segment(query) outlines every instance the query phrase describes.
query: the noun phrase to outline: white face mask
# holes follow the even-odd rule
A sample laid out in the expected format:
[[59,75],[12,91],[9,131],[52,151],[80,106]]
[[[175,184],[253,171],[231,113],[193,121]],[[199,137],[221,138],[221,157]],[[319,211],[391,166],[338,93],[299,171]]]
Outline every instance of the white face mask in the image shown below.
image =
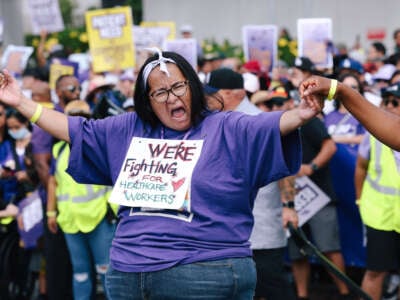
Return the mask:
[[14,139],[16,140],[20,140],[26,138],[30,133],[30,131],[25,127],[23,127],[18,130],[8,130],[9,135]]

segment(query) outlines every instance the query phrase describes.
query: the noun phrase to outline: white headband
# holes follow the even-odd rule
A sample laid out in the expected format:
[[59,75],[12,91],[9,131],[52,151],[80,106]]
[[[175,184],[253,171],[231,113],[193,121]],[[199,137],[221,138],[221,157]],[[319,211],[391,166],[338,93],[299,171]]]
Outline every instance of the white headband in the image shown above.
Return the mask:
[[153,53],[158,53],[159,58],[158,59],[151,62],[146,65],[143,71],[143,77],[144,85],[146,86],[149,75],[152,70],[159,65],[160,65],[160,71],[163,72],[169,77],[170,75],[167,68],[166,63],[167,62],[173,63],[176,64],[176,63],[173,59],[163,57],[162,54],[161,50],[155,47],[151,47],[153,48],[146,48],[146,50],[148,50],[152,52]]

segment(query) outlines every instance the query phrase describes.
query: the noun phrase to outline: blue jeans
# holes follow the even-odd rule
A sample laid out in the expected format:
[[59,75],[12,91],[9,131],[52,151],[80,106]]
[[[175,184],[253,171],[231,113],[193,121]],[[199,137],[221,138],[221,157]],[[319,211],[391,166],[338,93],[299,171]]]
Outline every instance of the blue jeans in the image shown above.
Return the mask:
[[252,300],[256,284],[256,271],[254,261],[250,258],[232,258],[223,260],[199,262],[183,265],[179,265],[165,270],[143,273],[128,273],[115,270],[110,267],[106,276],[106,290],[108,299],[113,300],[142,299],[155,300],[159,299],[166,300],[183,300],[192,299],[196,300],[200,299],[211,300]]
[[74,300],[85,300],[90,299],[92,293],[93,283],[93,267],[92,262],[94,262],[96,271],[99,274],[104,287],[105,278],[105,274],[107,270],[109,262],[109,251],[114,233],[115,229],[115,225],[110,223],[104,218],[96,228],[92,231],[87,233],[65,234],[66,241],[70,254],[73,271],[73,288]]

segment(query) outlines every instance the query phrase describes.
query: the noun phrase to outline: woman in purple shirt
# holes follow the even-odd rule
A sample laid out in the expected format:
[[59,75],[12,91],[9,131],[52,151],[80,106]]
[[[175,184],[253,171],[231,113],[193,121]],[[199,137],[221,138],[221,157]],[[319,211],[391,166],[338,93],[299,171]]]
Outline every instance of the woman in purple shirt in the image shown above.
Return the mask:
[[251,116],[236,112],[210,112],[207,108],[202,85],[195,71],[185,59],[176,53],[159,51],[146,61],[139,73],[134,95],[136,112],[98,120],[87,120],[77,117],[68,117],[55,111],[43,108],[22,95],[16,81],[4,70],[5,80],[0,86],[0,98],[54,136],[72,144],[68,172],[79,182],[115,186],[110,200],[120,204],[118,224],[110,253],[110,266],[106,278],[107,296],[112,299],[252,299],[256,281],[255,267],[251,257],[249,238],[253,223],[252,208],[257,189],[271,182],[296,173],[301,163],[301,146],[297,128],[322,111],[319,102],[302,101],[297,109],[284,112],[267,113]]

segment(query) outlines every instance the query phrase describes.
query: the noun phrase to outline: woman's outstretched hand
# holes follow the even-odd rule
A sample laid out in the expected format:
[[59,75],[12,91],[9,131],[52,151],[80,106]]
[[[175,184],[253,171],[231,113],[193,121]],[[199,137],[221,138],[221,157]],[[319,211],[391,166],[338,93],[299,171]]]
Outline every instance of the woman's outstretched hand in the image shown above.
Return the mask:
[[0,101],[12,107],[16,107],[21,103],[22,97],[22,92],[18,83],[16,79],[12,76],[10,74],[7,70],[3,70],[2,72],[1,70],[0,81]]

